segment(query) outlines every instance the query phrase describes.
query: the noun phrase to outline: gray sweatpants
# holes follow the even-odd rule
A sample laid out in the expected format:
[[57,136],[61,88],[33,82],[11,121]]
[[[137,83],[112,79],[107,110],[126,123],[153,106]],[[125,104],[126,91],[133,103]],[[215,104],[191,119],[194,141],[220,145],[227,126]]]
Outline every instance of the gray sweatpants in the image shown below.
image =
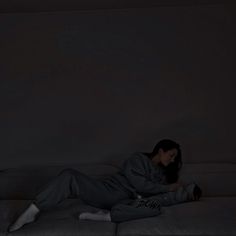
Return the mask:
[[36,196],[33,202],[40,210],[47,210],[55,206],[67,198],[74,198],[78,197],[88,204],[95,207],[110,210],[112,222],[119,222],[141,218],[155,216],[161,214],[161,206],[167,206],[177,204],[182,202],[191,201],[191,196],[194,184],[188,185],[188,188],[180,187],[177,191],[164,193],[141,199],[131,199],[131,195],[125,191],[104,181],[104,182],[98,179],[93,178],[74,169],[64,169],[55,178],[42,188]]
[[122,200],[130,198],[130,194],[117,187],[97,179],[84,174],[77,170],[69,168],[62,171],[53,179],[47,184],[40,189],[33,202],[40,210],[47,210],[54,207],[61,202],[67,198],[79,198],[88,204],[98,208],[109,209],[114,205]]

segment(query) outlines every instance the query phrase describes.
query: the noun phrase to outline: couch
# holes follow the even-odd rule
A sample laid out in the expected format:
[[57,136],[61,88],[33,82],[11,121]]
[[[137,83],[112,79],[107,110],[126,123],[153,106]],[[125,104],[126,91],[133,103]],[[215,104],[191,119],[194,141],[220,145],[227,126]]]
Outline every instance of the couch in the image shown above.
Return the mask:
[[185,182],[194,181],[198,183],[202,190],[203,194],[199,201],[192,201],[166,207],[162,207],[163,213],[158,216],[128,221],[117,224],[110,222],[83,220],[79,220],[78,217],[81,212],[88,211],[94,212],[98,210],[94,207],[85,204],[82,200],[70,198],[66,199],[53,209],[42,212],[39,218],[34,223],[26,224],[20,229],[10,233],[6,232],[8,227],[28,205],[42,186],[47,183],[65,168],[74,168],[95,178],[103,178],[118,171],[121,166],[106,164],[76,164],[72,165],[47,165],[43,166],[35,165],[26,165],[19,167],[1,170],[0,175],[0,236],[7,235],[25,235],[50,236],[54,235],[59,236],[65,235],[70,236],[78,235],[83,236],[106,236],[117,235],[121,236],[156,235],[225,235],[236,235],[236,164],[230,163],[214,163],[184,164],[183,168],[180,175],[180,179]]

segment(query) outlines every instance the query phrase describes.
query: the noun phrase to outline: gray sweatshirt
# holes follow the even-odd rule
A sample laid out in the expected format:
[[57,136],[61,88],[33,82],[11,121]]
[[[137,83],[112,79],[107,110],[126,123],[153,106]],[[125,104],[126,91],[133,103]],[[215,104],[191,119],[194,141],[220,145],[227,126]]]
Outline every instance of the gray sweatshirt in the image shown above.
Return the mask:
[[163,171],[163,167],[154,165],[150,159],[144,154],[140,152],[135,152],[124,162],[122,167],[120,171],[114,175],[108,178],[108,182],[112,183],[126,191],[130,193],[133,198],[138,198],[141,196],[146,197],[154,195],[160,193],[164,193],[169,191],[169,186],[166,181]]

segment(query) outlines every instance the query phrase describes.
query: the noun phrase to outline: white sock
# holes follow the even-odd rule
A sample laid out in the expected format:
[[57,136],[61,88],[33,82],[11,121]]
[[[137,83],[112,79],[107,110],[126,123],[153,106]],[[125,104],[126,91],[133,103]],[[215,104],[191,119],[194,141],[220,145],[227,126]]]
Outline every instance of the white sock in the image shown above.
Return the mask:
[[188,184],[185,188],[185,189],[188,194],[189,200],[193,200],[194,198],[193,189],[194,191],[195,184],[193,183]]
[[79,215],[79,219],[82,220],[89,220],[104,221],[111,221],[110,212],[108,212],[106,213],[100,210],[101,211],[99,211],[95,213],[88,212],[84,212]]
[[29,223],[35,220],[36,215],[40,212],[40,211],[35,204],[32,203],[18,218],[9,228],[9,232],[15,231],[16,230],[22,227],[24,224]]

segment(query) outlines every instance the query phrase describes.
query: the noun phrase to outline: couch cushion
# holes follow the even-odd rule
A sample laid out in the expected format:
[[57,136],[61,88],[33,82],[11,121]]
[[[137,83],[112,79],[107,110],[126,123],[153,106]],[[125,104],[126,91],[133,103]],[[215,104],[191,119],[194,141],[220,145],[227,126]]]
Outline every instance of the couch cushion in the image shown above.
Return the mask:
[[[162,214],[156,217],[151,217],[137,220],[129,221],[118,224],[117,232],[119,236],[163,235],[226,235],[236,235],[236,229],[235,225],[236,219],[236,197],[211,197],[202,199],[196,202],[189,202],[162,208]],[[16,235],[70,235],[115,235],[116,227],[112,222],[105,222],[89,221],[85,220],[79,221],[78,218],[79,213],[86,211],[96,211],[99,209],[85,204],[81,199],[66,199],[54,208],[41,213],[39,218],[35,222],[25,225],[18,231],[12,232]],[[0,200],[0,234],[6,232],[7,228],[29,204],[30,200]]]
[[[82,200],[78,199],[67,199],[62,202],[52,209],[41,212],[39,217],[36,221],[29,224],[25,224],[21,229],[13,232],[10,235],[14,233],[14,235],[42,235],[46,236],[59,235],[97,235],[110,235],[108,236],[114,235],[115,231],[115,224],[111,222],[102,222],[83,220],[79,220],[78,217],[81,212],[89,211],[92,212],[98,211],[100,209],[85,204]],[[28,207],[31,202],[30,200],[0,200],[0,232],[2,233],[6,232],[9,225],[14,222],[21,213]]]
[[187,202],[162,208],[163,211],[161,215],[157,216],[120,223],[117,232],[119,236],[129,236],[166,235],[210,235],[225,236],[229,235],[236,236],[236,228],[235,224],[236,220],[236,197],[203,197],[200,201],[192,202]]
[[33,199],[36,195],[40,188],[46,184],[62,171],[64,169],[69,168],[73,168],[78,170],[95,178],[103,178],[107,176],[117,172],[119,168],[111,165],[101,164],[90,164],[88,165],[84,164],[76,165],[63,165],[31,166],[27,166],[15,168],[10,168],[4,171],[0,172],[0,199],[12,200],[19,199],[27,200],[28,199]]

